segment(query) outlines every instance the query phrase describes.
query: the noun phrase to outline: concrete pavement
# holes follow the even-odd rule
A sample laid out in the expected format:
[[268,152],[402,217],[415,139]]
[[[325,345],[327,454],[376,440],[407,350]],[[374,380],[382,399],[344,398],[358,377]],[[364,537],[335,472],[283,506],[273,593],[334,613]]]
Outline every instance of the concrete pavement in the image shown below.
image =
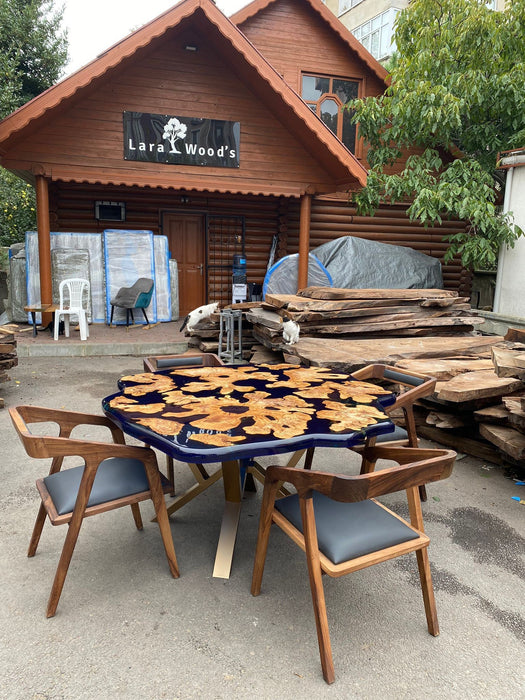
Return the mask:
[[[249,593],[261,492],[244,500],[231,579],[225,581],[211,578],[223,502],[221,481],[172,517],[172,530],[182,576],[171,580],[156,525],[148,521],[153,509],[144,505],[145,529],[138,533],[126,508],[85,520],[55,619],[45,619],[45,607],[66,530],[46,523],[37,555],[31,560],[25,556],[39,501],[33,481],[46,473],[47,464],[25,456],[5,409],[0,411],[2,446],[0,493],[0,565],[3,603],[0,613],[0,696],[12,700],[62,700],[196,698],[393,698],[416,700],[423,698],[500,699],[525,697],[525,508],[510,497],[525,493],[497,467],[469,457],[458,459],[452,478],[428,487],[429,499],[424,506],[441,632],[436,639],[427,633],[414,555],[336,579],[324,580],[337,681],[329,688],[322,679],[304,555],[278,530],[273,531],[261,595],[254,599]],[[7,406],[25,403],[99,412],[101,398],[115,391],[118,376],[142,370],[141,358],[130,355],[99,357],[20,357],[19,367],[10,370],[11,381],[0,388]],[[317,450],[319,468],[355,473],[357,458],[347,451]],[[193,483],[188,467],[176,464],[176,483],[179,491]],[[403,495],[396,494],[385,501],[405,513]],[[280,463],[284,457],[265,459]]]

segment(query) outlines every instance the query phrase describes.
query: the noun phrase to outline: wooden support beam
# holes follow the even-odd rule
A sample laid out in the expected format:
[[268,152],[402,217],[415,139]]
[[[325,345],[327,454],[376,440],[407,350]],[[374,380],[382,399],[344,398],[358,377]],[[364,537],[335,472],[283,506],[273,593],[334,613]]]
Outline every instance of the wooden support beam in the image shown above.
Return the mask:
[[300,210],[299,245],[298,280],[298,290],[308,287],[308,258],[310,242],[311,199],[311,195],[306,194],[301,197]]
[[[36,175],[35,180],[36,203],[37,213],[37,223],[39,256],[40,278],[40,302],[43,304],[52,304],[51,254],[50,241],[49,195],[47,179],[42,175]],[[52,319],[52,314],[46,313],[42,313],[42,324],[47,325]]]

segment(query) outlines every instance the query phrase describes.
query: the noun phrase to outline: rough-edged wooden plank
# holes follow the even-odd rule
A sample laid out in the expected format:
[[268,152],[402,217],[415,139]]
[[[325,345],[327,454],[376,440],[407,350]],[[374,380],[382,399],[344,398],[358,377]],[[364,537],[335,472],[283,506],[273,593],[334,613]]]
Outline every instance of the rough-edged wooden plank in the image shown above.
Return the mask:
[[525,433],[525,412],[521,411],[512,411],[508,413],[508,419],[510,426],[522,433]]
[[[372,307],[366,307],[358,309],[347,309],[321,312],[317,311],[305,311],[297,312],[280,310],[280,315],[286,314],[290,318],[296,322],[301,323],[328,323],[333,319],[346,319],[366,317],[381,317],[385,315],[400,314],[414,314],[420,312],[420,306],[406,305],[408,306]],[[422,318],[426,314],[421,314]]]
[[396,367],[410,371],[418,372],[424,374],[435,377],[439,381],[448,381],[459,374],[472,371],[483,370],[493,370],[492,360],[488,359],[457,359],[453,358],[447,359],[437,359],[416,359],[402,360],[396,363]]
[[471,326],[478,323],[483,323],[484,319],[473,317],[416,318],[407,318],[402,314],[390,321],[384,320],[379,320],[376,322],[370,321],[366,323],[357,323],[338,325],[331,325],[327,324],[316,328],[316,333],[323,334],[360,334],[392,330],[397,331],[401,329],[418,328],[433,328],[441,326],[453,327],[464,326]]
[[351,371],[372,363],[383,363],[393,365],[402,359],[415,358],[448,357],[456,355],[476,354],[485,350],[489,352],[492,344],[503,340],[501,336],[485,336],[450,337],[432,336],[417,338],[379,338],[371,340],[357,339],[330,339],[301,337],[297,343],[287,348],[287,352],[298,357],[302,364],[317,366],[335,367],[343,371]]
[[335,300],[340,299],[412,299],[445,298],[458,297],[458,293],[453,291],[434,289],[350,289],[312,286],[299,291],[297,296],[302,296],[310,298]]
[[465,426],[465,421],[460,416],[444,412],[430,411],[426,418],[426,423],[440,429],[453,429]]
[[335,300],[331,300],[311,299],[295,295],[275,294],[268,293],[265,297],[265,301],[262,306],[270,306],[276,308],[285,308],[290,311],[297,311],[297,312],[309,310],[319,312],[330,312],[339,310],[380,307],[396,306],[401,305],[414,305],[413,301],[409,299],[361,299],[353,300],[349,299]]
[[469,308],[471,308],[470,301],[470,297],[449,297],[451,298],[446,298],[426,299],[420,303],[422,307],[445,307],[468,304]]
[[483,423],[489,423],[499,425],[507,425],[509,422],[509,418],[510,414],[503,404],[497,404],[499,405],[489,406],[485,408],[477,410],[473,412],[474,419],[478,422]]
[[474,439],[461,435],[441,430],[437,428],[429,426],[418,426],[418,435],[427,438],[445,446],[450,447],[458,452],[462,452],[486,461],[496,464],[502,464],[503,462],[500,452],[493,447],[492,445],[478,439]]
[[505,335],[505,340],[518,342],[525,343],[525,328],[508,328],[507,332]]
[[525,437],[522,433],[511,428],[493,425],[480,424],[480,434],[487,440],[495,445],[504,453],[509,455],[517,460],[521,460],[525,458]]
[[509,350],[496,346],[492,348],[492,358],[497,376],[502,377],[513,377],[521,379],[525,378],[525,352],[521,351]]
[[283,324],[283,318],[277,313],[264,308],[256,308],[246,312],[246,319],[253,323],[262,325],[273,330],[278,330],[282,332]]
[[446,382],[436,384],[436,394],[438,399],[458,403],[466,402],[488,397],[500,397],[506,394],[520,389],[523,385],[521,381],[511,378],[499,378],[494,371],[484,370],[461,374]]

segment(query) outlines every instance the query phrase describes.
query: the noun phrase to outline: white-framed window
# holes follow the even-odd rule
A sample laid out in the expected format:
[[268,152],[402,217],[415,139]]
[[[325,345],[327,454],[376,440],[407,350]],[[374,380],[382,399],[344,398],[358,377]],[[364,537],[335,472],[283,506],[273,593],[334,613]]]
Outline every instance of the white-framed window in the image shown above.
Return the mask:
[[352,30],[352,33],[375,58],[379,60],[386,58],[392,54],[395,48],[393,41],[393,32],[395,19],[399,10],[395,8],[391,8],[386,11],[378,15]]
[[354,7],[362,2],[364,0],[339,0],[339,12],[338,14],[340,15]]

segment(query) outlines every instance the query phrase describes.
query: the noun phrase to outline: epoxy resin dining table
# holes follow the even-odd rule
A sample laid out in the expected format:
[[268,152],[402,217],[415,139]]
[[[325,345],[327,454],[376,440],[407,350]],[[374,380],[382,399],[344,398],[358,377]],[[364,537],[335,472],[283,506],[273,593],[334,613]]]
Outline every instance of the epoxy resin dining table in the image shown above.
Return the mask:
[[229,578],[240,511],[243,486],[241,482],[241,462],[265,455],[295,452],[312,447],[352,447],[371,437],[394,430],[394,425],[382,410],[394,402],[394,396],[384,388],[354,379],[349,375],[322,368],[305,368],[287,364],[271,365],[243,365],[166,370],[122,377],[118,383],[120,392],[103,399],[103,409],[125,432],[183,462],[204,464],[221,461],[226,503],[222,522],[213,576]]

